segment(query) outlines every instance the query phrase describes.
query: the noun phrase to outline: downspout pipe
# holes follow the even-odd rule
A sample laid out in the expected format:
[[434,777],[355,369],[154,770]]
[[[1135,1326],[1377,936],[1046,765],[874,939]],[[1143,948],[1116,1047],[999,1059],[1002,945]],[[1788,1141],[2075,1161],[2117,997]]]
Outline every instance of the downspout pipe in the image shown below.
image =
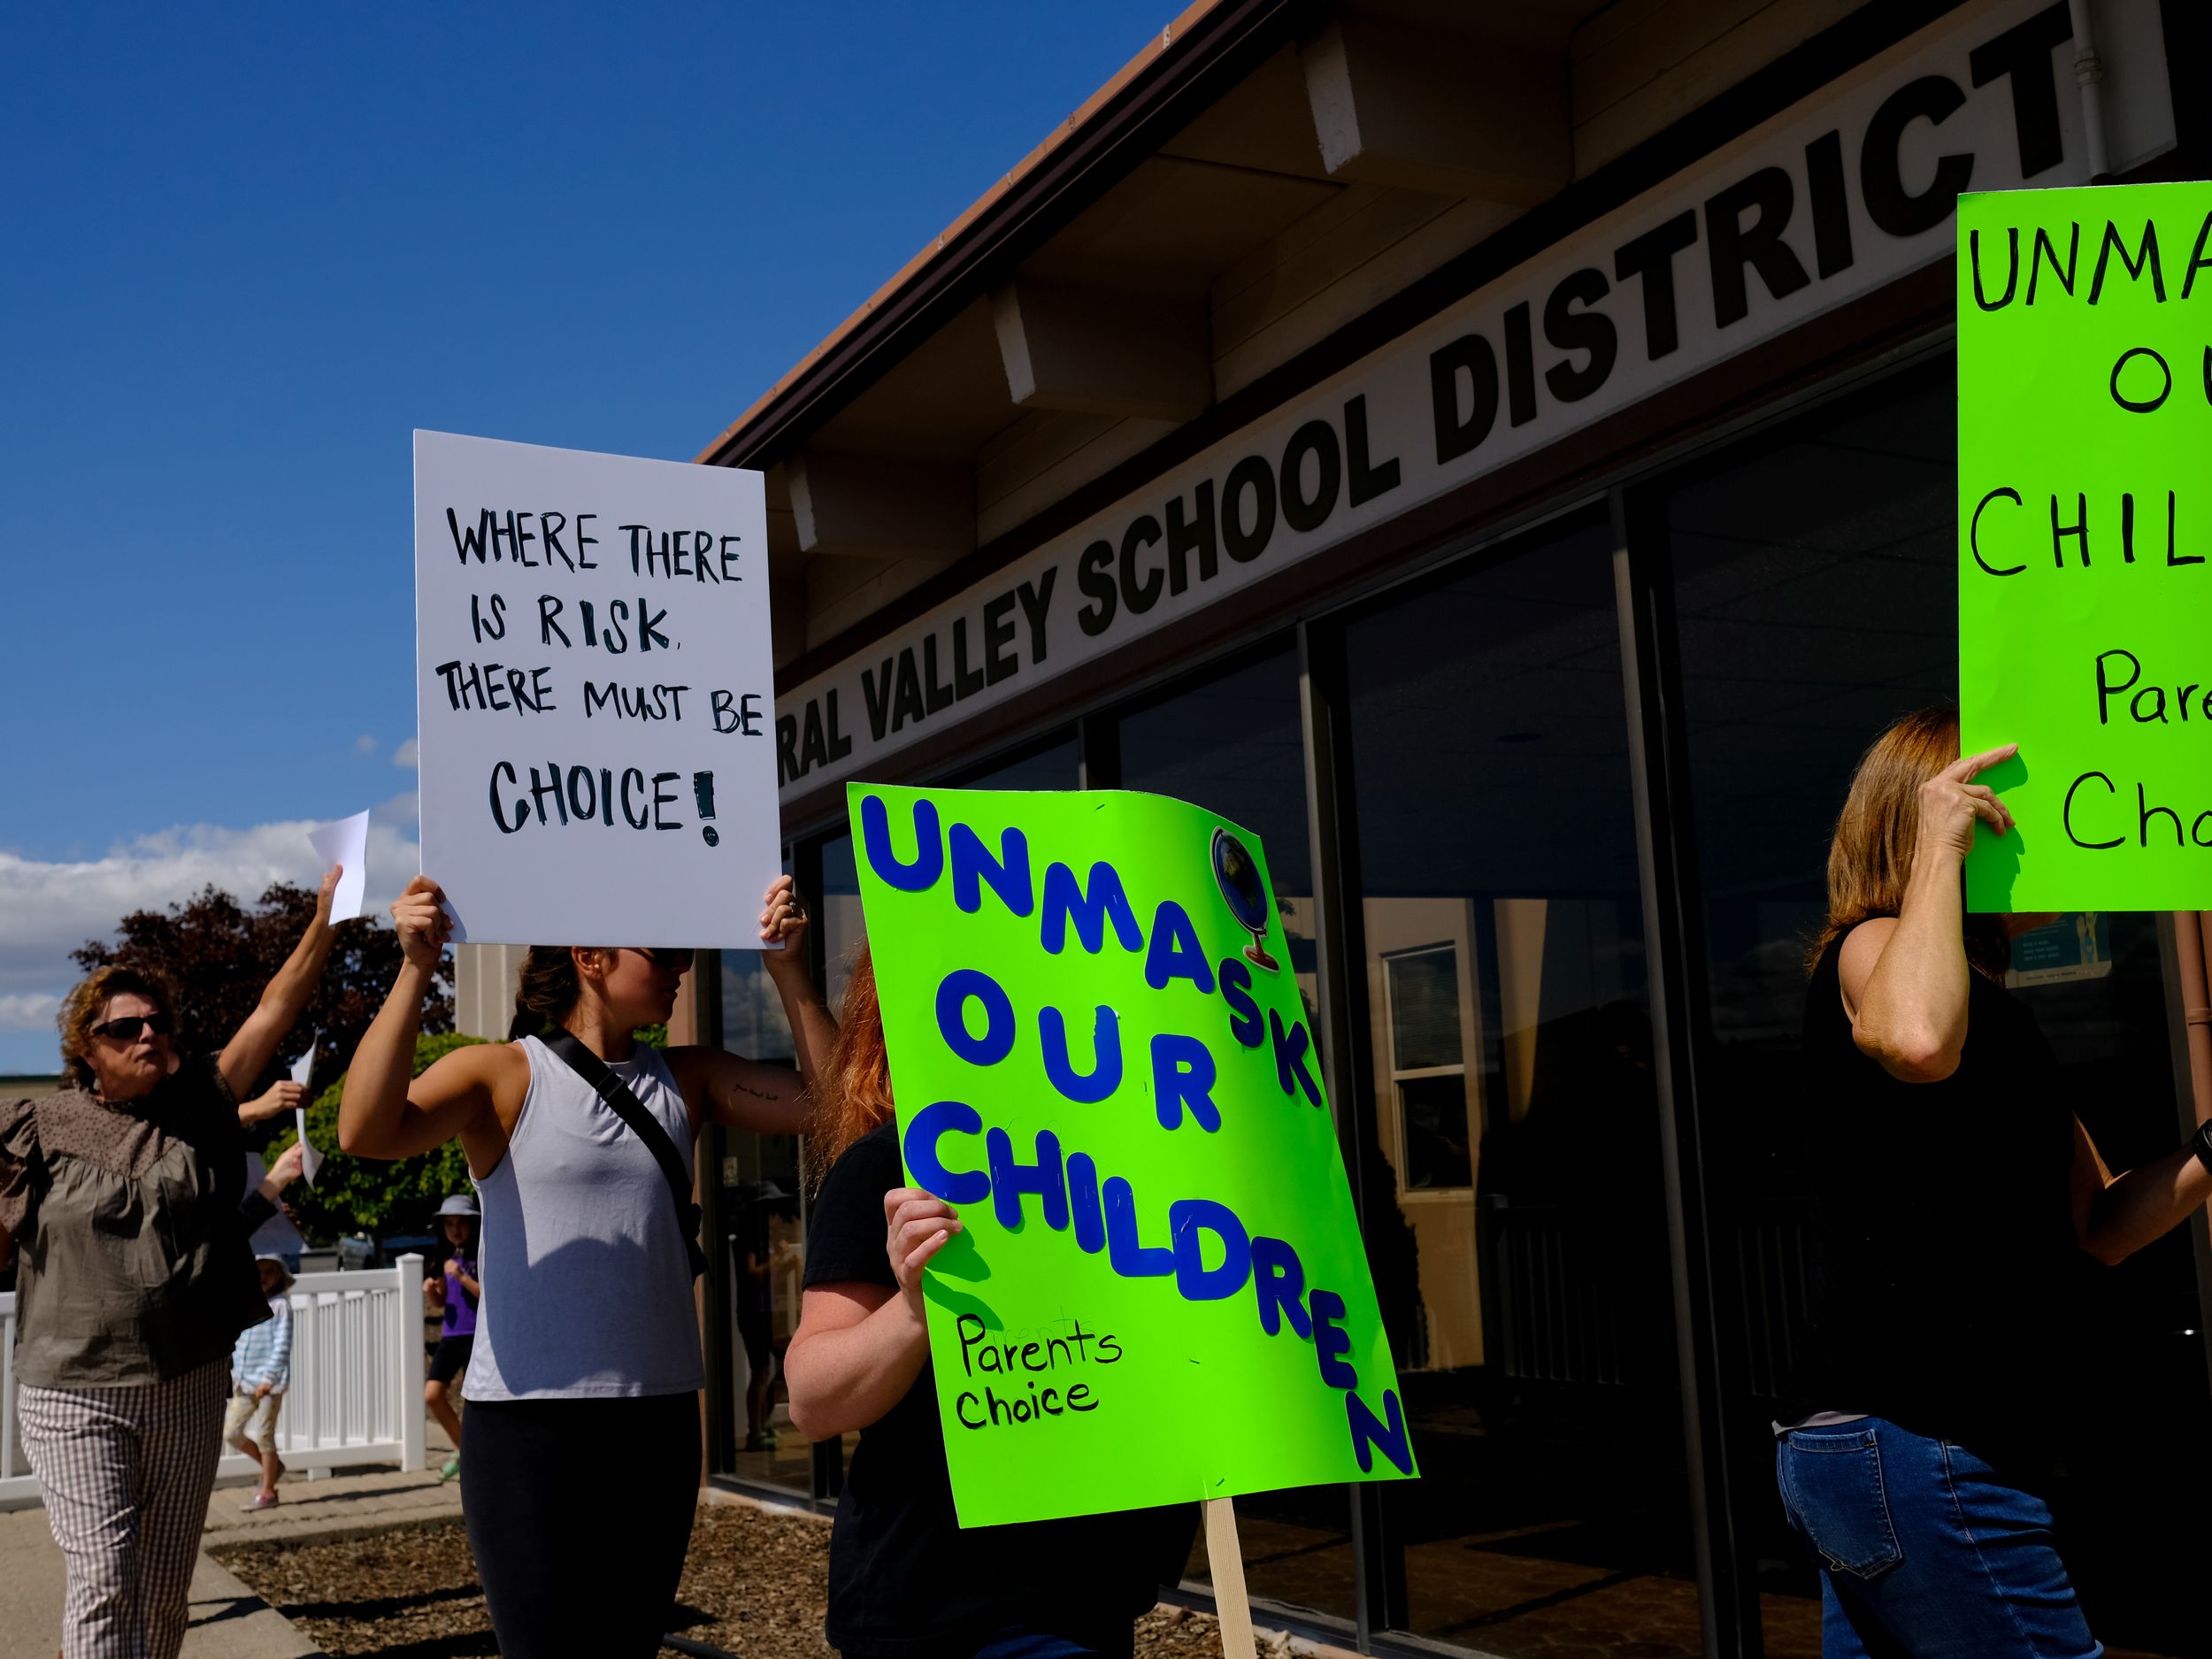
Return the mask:
[[2110,176],[2102,98],[2103,69],[2095,48],[2092,16],[2092,0],[2067,0],[2075,51],[2075,71],[2079,94],[2091,183],[2095,184],[2108,182]]

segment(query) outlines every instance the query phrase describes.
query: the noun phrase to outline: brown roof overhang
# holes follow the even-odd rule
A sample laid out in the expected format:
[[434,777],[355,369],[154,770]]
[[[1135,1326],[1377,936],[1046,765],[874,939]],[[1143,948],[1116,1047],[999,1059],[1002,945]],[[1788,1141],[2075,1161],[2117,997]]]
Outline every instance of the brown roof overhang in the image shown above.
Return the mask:
[[1196,0],[1015,167],[925,248],[695,458],[704,464],[764,468],[777,461],[981,290],[1004,279],[1017,264],[1322,9],[1317,0]]

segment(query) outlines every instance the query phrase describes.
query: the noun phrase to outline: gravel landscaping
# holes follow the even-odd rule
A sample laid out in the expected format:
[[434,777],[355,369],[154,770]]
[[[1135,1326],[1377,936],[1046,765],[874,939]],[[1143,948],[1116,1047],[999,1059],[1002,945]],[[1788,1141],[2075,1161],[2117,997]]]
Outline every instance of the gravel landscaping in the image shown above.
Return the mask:
[[[211,1553],[335,1659],[373,1655],[393,1659],[467,1659],[497,1653],[465,1532],[458,1520],[406,1525],[360,1536],[235,1544]],[[716,1502],[700,1508],[680,1593],[677,1635],[751,1659],[830,1659],[822,1634],[829,1528],[811,1517]],[[1217,1630],[1211,1617],[1163,1607],[1140,1622],[1137,1651],[1145,1659],[1220,1659]],[[683,1659],[673,1647],[663,1649],[663,1659]]]

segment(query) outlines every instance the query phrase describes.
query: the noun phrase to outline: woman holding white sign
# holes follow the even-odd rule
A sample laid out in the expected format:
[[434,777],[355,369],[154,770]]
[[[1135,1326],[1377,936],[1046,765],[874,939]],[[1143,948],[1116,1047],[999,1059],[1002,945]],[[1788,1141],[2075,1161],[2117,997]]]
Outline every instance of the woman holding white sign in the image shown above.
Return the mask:
[[2085,1656],[2099,1652],[2051,1538],[2051,1512],[2036,1488],[2053,1460],[2058,1401],[2047,1391],[2062,1357],[2047,1333],[2077,1255],[2114,1264],[2178,1225],[2212,1194],[2212,1133],[2117,1178],[2108,1171],[2063,1093],[2058,1063],[2027,1004],[2004,988],[2009,937],[2054,918],[1965,915],[1960,868],[1981,822],[2001,835],[2013,821],[2001,799],[1976,776],[2015,755],[2013,745],[1960,759],[1956,711],[1939,708],[1903,717],[1875,741],[1858,766],[1830,849],[1828,918],[1811,964],[1803,1049],[1814,1240],[1812,1326],[1777,1429],[1778,1481],[1788,1517],[1820,1555],[1827,1659],[1897,1652]]
[[864,951],[849,980],[810,1141],[821,1182],[811,1212],[801,1319],[784,1366],[793,1423],[812,1440],[860,1431],[832,1532],[826,1638],[848,1659],[1057,1659],[1131,1654],[1135,1618],[1155,1604],[1161,1584],[1179,1582],[1196,1529],[1196,1504],[962,1530],[957,1521],[932,1371],[921,1286],[923,1267],[964,1225],[949,1204],[904,1181],[899,1155],[889,1067],[872,962]]
[[641,1659],[657,1651],[682,1571],[701,1470],[697,1394],[704,1381],[692,1280],[700,1264],[689,1163],[705,1122],[783,1135],[800,1128],[802,1090],[831,1026],[804,965],[805,918],[785,877],[768,888],[758,929],[797,1047],[799,1071],[696,1045],[657,1051],[634,1041],[636,1028],[669,1019],[691,950],[534,946],[523,966],[518,1002],[545,1033],[456,1049],[410,1080],[417,1027],[450,926],[436,883],[419,876],[391,908],[405,958],[397,982],[352,1060],[341,1106],[340,1144],[350,1154],[397,1160],[459,1140],[483,1209],[476,1276],[484,1291],[466,1383],[469,1460],[462,1476],[465,1521],[502,1653],[511,1659],[578,1655]]

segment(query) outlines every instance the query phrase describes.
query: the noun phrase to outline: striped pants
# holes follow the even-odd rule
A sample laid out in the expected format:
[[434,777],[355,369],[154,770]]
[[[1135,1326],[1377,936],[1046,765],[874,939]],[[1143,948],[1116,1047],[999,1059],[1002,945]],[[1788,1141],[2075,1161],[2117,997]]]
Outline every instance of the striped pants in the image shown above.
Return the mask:
[[19,1386],[18,1412],[22,1444],[37,1478],[54,1538],[65,1557],[66,1575],[62,1651],[65,1659],[175,1659],[187,1629],[189,1585],[221,1447],[220,1433],[228,1385],[227,1360],[219,1359],[182,1375],[150,1386],[77,1389]]

